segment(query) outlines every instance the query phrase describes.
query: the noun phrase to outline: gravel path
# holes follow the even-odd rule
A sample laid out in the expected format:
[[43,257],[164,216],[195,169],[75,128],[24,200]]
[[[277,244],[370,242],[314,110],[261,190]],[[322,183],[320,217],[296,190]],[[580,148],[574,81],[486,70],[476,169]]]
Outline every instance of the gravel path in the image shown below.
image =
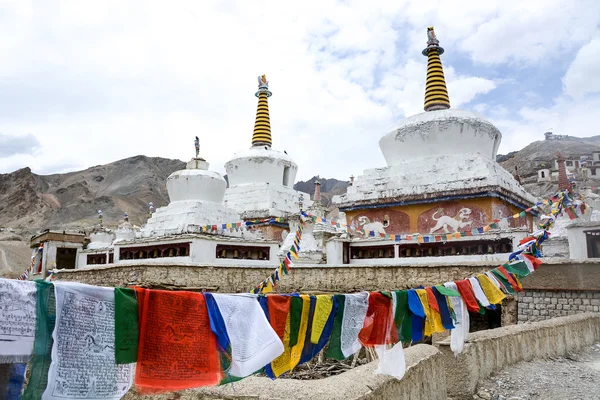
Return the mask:
[[536,400],[540,399],[549,400],[600,400],[600,342],[592,346],[585,347],[581,352],[563,357],[516,364],[498,373],[493,375],[480,385],[474,399],[499,400]]

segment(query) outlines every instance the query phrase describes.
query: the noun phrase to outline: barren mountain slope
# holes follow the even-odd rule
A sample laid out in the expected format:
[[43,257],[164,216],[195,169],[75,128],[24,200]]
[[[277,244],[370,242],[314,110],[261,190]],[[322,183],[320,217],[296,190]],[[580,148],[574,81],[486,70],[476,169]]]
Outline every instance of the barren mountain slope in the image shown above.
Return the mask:
[[122,220],[123,213],[128,212],[133,223],[142,223],[147,218],[148,202],[152,201],[156,207],[168,204],[168,196],[166,190],[166,178],[174,171],[185,168],[185,163],[178,160],[137,156],[104,165],[92,167],[82,171],[44,176],[35,174],[28,168],[21,169],[12,173],[0,175],[0,226],[8,226],[19,229],[46,228],[85,228],[97,222],[97,211],[102,210],[105,224],[116,224]]

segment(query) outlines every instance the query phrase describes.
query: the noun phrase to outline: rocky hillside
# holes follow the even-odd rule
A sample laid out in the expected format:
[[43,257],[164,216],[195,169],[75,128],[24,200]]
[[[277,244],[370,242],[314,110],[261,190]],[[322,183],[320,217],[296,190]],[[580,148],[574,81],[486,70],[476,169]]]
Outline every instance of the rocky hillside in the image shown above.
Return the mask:
[[25,238],[13,232],[3,231],[0,234],[0,277],[17,278],[29,265],[31,254],[28,238]]
[[315,181],[319,179],[321,186],[321,194],[322,202],[325,207],[331,207],[331,200],[333,196],[345,193],[348,186],[349,182],[345,181],[341,181],[334,178],[329,178],[331,179],[314,177],[307,181],[299,181],[294,185],[294,189],[302,192],[309,193],[312,200],[315,188]]
[[19,230],[34,230],[38,228],[85,228],[97,222],[97,211],[102,210],[105,223],[110,226],[122,221],[123,212],[127,212],[133,222],[139,224],[145,221],[150,200],[157,207],[167,204],[166,178],[174,171],[185,167],[185,163],[178,160],[137,156],[104,165],[92,167],[85,170],[65,174],[43,175],[34,174],[29,168],[24,168],[8,174],[0,174],[0,227],[9,227]]
[[[600,136],[596,136],[588,138],[579,138],[570,136],[562,140],[544,140],[531,143],[519,151],[513,152],[506,155],[498,155],[497,160],[502,166],[513,174],[517,165],[520,177],[526,190],[537,196],[544,196],[552,194],[556,191],[556,183],[537,183],[537,171],[542,168],[555,169],[554,162],[558,151],[567,159],[579,160],[580,156],[591,156],[593,151],[600,151]],[[582,176],[577,176],[578,185],[596,186],[600,185],[600,182],[594,179],[588,179],[585,183]]]

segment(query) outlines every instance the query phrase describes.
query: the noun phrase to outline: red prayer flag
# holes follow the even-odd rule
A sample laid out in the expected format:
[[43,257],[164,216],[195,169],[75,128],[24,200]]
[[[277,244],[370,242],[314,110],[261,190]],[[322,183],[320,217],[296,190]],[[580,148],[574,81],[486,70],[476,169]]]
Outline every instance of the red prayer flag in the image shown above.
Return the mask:
[[530,237],[526,237],[522,239],[521,239],[519,243],[522,244],[526,243],[532,240],[535,240],[536,238],[531,236]]
[[425,289],[427,294],[428,302],[430,307],[437,312],[440,313],[440,308],[434,293],[431,287],[426,287]]
[[215,334],[211,331],[205,297],[200,293],[137,289],[138,296],[142,291],[143,304],[139,338],[138,355],[135,383],[141,393],[152,393],[181,390],[196,387],[217,385],[222,379],[222,375]]
[[532,263],[534,270],[537,270],[542,263],[542,261],[541,261],[537,258],[528,254],[523,254],[524,258],[525,257]]
[[465,279],[463,280],[459,280],[455,282],[457,286],[458,291],[461,296],[467,307],[468,311],[478,313],[480,308],[478,304],[470,282]]
[[290,296],[274,295],[267,295],[267,302],[269,314],[269,321],[272,327],[282,341],[284,337],[287,317],[288,316],[291,298]]
[[392,299],[378,292],[372,292],[369,296],[369,302],[367,312],[362,329],[359,333],[359,340],[365,346],[370,346],[388,344],[394,344],[398,342],[398,334],[393,322],[392,310],[393,311]]

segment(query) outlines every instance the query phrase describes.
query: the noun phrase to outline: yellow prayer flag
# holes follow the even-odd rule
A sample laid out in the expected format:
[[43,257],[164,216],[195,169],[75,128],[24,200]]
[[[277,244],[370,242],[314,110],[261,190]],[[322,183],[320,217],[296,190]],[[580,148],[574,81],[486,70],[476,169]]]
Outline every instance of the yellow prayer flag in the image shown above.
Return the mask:
[[518,214],[514,214],[512,217],[515,219],[519,218],[520,215],[517,213]]
[[499,304],[506,297],[504,293],[495,285],[487,275],[483,274],[478,274],[476,276],[485,295],[491,304]]
[[316,344],[318,343],[328,319],[331,313],[333,306],[333,299],[331,295],[317,295],[315,309],[312,324],[311,343]]
[[423,236],[420,236],[420,234],[417,238],[417,242],[419,243],[423,243],[424,241],[424,240]]
[[434,333],[439,332],[443,332],[446,330],[443,325],[441,319],[441,315],[430,307],[427,293],[425,289],[416,289],[416,292],[423,306],[426,318],[424,333],[425,336],[430,336]]
[[270,293],[273,291],[273,286],[270,281],[271,280],[267,280],[265,285],[262,290],[261,293],[265,294]]
[[460,232],[455,232],[454,234],[453,232],[453,237],[456,238],[460,238],[461,236]]

